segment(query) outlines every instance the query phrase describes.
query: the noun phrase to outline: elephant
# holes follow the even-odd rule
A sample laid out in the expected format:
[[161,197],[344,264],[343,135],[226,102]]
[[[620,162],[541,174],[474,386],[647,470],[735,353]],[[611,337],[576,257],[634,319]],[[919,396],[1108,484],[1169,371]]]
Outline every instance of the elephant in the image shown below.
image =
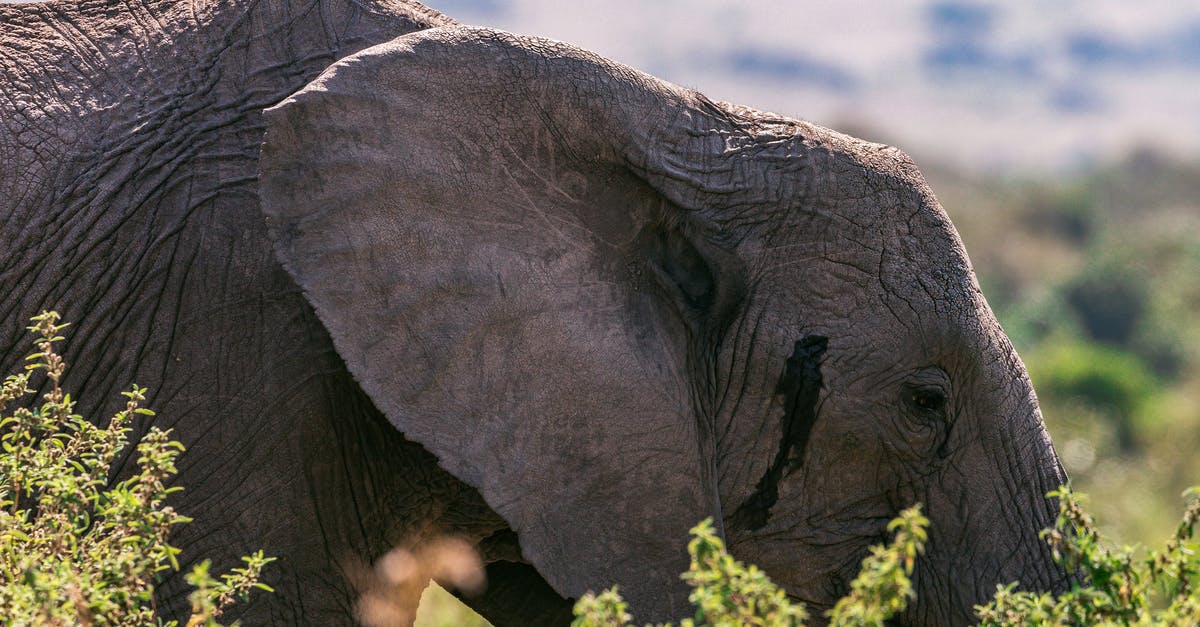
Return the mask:
[[[479,547],[490,587],[465,601],[497,625],[565,624],[575,597],[617,584],[640,621],[687,615],[687,529],[709,516],[734,557],[757,564],[815,616],[846,592],[860,561],[900,509],[919,501],[931,522],[929,546],[913,572],[917,596],[896,622],[911,625],[966,624],[999,582],[1055,591],[1070,583],[1037,534],[1055,520],[1056,504],[1044,494],[1066,481],[1025,369],[984,298],[959,236],[912,160],[900,151],[805,122],[705,97],[564,43],[465,25],[409,0],[52,1],[0,7],[0,299],[0,367],[11,373],[28,351],[18,323],[43,308],[58,308],[70,322],[65,386],[81,392],[79,411],[96,416],[132,381],[149,388],[156,413],[133,428],[168,427],[188,448],[179,461],[177,508],[196,519],[173,535],[183,567],[209,556],[219,568],[260,547],[278,558],[265,577],[276,593],[255,596],[231,614],[250,624],[346,624],[354,622],[355,568],[397,547],[451,534]],[[186,614],[188,589],[179,574],[166,573],[155,594],[167,615]]]

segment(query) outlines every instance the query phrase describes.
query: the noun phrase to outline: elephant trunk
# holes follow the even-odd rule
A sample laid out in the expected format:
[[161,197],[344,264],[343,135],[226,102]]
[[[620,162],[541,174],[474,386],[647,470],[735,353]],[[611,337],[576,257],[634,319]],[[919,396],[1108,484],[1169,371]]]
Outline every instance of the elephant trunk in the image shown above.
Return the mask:
[[1055,525],[1058,503],[1045,495],[1067,482],[1067,476],[1055,453],[1023,367],[1016,387],[1021,392],[1017,403],[1003,403],[999,407],[1016,407],[979,423],[990,426],[966,435],[972,441],[951,455],[951,461],[930,486],[924,498],[931,523],[928,550],[915,572],[918,598],[904,618],[905,624],[971,624],[976,622],[974,606],[988,603],[999,585],[1016,582],[1020,590],[1059,593],[1070,585],[1072,576],[1053,559],[1051,549],[1039,533]]

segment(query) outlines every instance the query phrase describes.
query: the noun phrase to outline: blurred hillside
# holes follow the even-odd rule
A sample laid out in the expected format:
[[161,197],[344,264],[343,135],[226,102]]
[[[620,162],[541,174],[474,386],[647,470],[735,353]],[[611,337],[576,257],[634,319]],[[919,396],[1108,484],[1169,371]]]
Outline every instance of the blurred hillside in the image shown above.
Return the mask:
[[1077,489],[1092,495],[1091,508],[1119,539],[1128,542],[1159,542],[1173,530],[1184,488],[1200,482],[1200,353],[1200,163],[1174,160],[1147,148],[1081,174],[1053,179],[1009,179],[962,175],[949,168],[927,163],[922,168],[962,235],[986,295],[1031,372],[1052,437]]

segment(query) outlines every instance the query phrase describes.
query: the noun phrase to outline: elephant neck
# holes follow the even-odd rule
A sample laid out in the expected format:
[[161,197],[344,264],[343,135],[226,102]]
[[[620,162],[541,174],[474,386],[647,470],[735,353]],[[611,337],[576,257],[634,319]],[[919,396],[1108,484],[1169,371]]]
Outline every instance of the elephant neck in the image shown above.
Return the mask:
[[[295,92],[335,61],[363,48],[451,20],[413,2],[348,0],[300,3],[283,0],[241,0],[194,2],[84,0],[0,6],[0,154],[5,166],[0,172],[0,238],[6,253],[0,261],[0,286],[24,285],[21,290],[0,290],[0,308],[17,312],[15,303],[76,303],[80,309],[98,310],[97,302],[134,302],[152,271],[148,259],[189,239],[199,241],[205,225],[220,224],[225,232],[240,234],[242,248],[269,250],[257,205],[257,158],[264,128],[261,111]],[[195,261],[195,265],[218,269],[230,266],[229,251],[201,249],[213,259]],[[25,345],[0,331],[0,359],[15,353]],[[267,272],[266,261],[245,261],[243,275]],[[63,311],[79,322],[85,312]],[[104,289],[103,299],[87,290]]]
[[272,105],[280,96],[272,83],[287,82],[295,89],[296,77],[315,74],[343,56],[406,33],[454,22],[445,16],[418,3],[405,0],[319,0],[311,3],[286,0],[221,0],[205,2],[170,0],[116,3],[105,0],[90,0],[82,2],[52,2],[30,5],[18,15],[12,35],[0,38],[4,53],[11,42],[14,54],[26,51],[37,55],[37,71],[60,80],[66,85],[87,85],[85,90],[60,90],[54,95],[72,97],[80,106],[125,103],[134,98],[153,104],[184,98],[193,103],[219,96],[219,87],[241,89],[240,99],[225,104],[238,108]]
[[[213,159],[205,169],[233,178],[253,177],[263,125],[260,111],[298,90],[336,60],[369,46],[452,20],[419,4],[402,0],[329,0],[303,3],[284,0],[239,0],[200,2],[169,0],[117,3],[104,0],[58,1],[0,7],[0,110],[13,137],[8,140],[0,128],[0,144],[13,167],[0,172],[0,202],[12,217],[33,219],[49,205],[75,217],[84,205],[112,213],[144,207],[148,199],[128,186],[135,178],[155,187],[145,193],[157,193],[169,179],[192,167],[203,152]],[[116,196],[138,196],[118,204]],[[17,137],[37,137],[36,145]],[[236,162],[247,159],[249,171]]]

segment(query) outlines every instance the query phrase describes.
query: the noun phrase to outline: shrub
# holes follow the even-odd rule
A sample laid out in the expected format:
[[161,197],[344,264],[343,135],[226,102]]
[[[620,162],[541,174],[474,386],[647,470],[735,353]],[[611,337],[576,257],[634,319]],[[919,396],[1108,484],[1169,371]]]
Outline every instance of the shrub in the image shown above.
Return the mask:
[[1030,374],[1040,395],[1052,405],[1056,401],[1078,401],[1107,419],[1114,429],[1118,452],[1125,454],[1136,452],[1138,448],[1138,428],[1145,419],[1147,403],[1159,394],[1159,383],[1152,372],[1135,356],[1125,351],[1101,345],[1072,341],[1058,341],[1049,343],[1036,353],[1030,364]]
[[[33,318],[37,352],[27,357],[26,372],[5,378],[0,391],[0,611],[6,624],[27,625],[177,625],[159,618],[152,600],[155,577],[169,568],[178,570],[178,549],[168,543],[169,531],[190,521],[165,502],[169,494],[182,488],[166,486],[166,480],[176,473],[175,461],[184,447],[154,426],[136,443],[137,467],[132,476],[109,487],[109,477],[114,460],[129,444],[130,423],[136,415],[154,415],[143,406],[146,390],[135,385],[124,393],[126,406],[101,427],[74,413],[75,402],[59,385],[67,365],[53,347],[65,326],[54,311]],[[263,567],[272,560],[259,552],[242,559],[247,565],[215,578],[207,561],[196,566],[185,579],[197,589],[191,594],[192,614],[187,627],[219,625],[216,618],[237,599],[245,598],[251,589],[271,590],[257,580]],[[49,384],[40,407],[26,407],[19,402],[35,393],[30,379],[35,370],[43,370]]]
[[1064,288],[1065,299],[1078,313],[1085,330],[1094,340],[1124,347],[1130,346],[1135,332],[1147,309],[1150,296],[1145,280],[1124,264],[1114,263],[1096,264],[1071,280]]
[[[689,569],[682,577],[694,589],[688,598],[696,608],[695,618],[680,620],[680,627],[753,625],[767,627],[787,627],[803,625],[808,616],[803,604],[792,602],[758,567],[744,565],[728,555],[721,540],[715,534],[711,520],[705,520],[690,531],[693,537],[688,546],[691,562]],[[882,626],[887,619],[904,609],[914,593],[910,579],[917,555],[923,551],[928,521],[920,512],[919,505],[902,512],[887,528],[896,533],[890,546],[872,546],[870,555],[863,560],[860,573],[851,585],[851,592],[826,613],[832,625],[861,626]],[[626,605],[615,587],[598,595],[585,594],[576,605],[574,627],[622,627],[633,624]]]
[[1023,204],[1016,208],[1017,216],[1028,230],[1035,232],[1047,231],[1075,245],[1083,245],[1097,233],[1100,217],[1096,210],[1094,192],[1091,187],[1083,184],[1076,183],[1051,187],[1035,187],[1028,192]]
[[1152,551],[1147,558],[1137,559],[1133,547],[1112,548],[1111,543],[1098,532],[1094,519],[1081,508],[1080,498],[1065,487],[1049,494],[1059,499],[1060,512],[1054,529],[1045,530],[1042,535],[1051,547],[1055,559],[1077,578],[1071,589],[1060,595],[1015,591],[1015,584],[999,586],[991,602],[976,609],[982,625],[1001,627],[1029,625],[1097,625],[1101,626],[1156,625],[1194,626],[1200,623],[1200,591],[1195,588],[1193,579],[1200,571],[1200,565],[1194,559],[1195,544],[1191,542],[1195,526],[1200,517],[1200,489],[1193,488],[1184,493],[1191,500],[1175,533],[1162,551]]
[[[1063,626],[1200,625],[1200,592],[1195,585],[1200,566],[1194,559],[1193,529],[1200,518],[1200,487],[1184,493],[1191,499],[1178,528],[1163,550],[1151,552],[1147,558],[1137,559],[1131,547],[1112,549],[1080,504],[1080,498],[1064,486],[1048,495],[1059,499],[1060,512],[1055,527],[1041,533],[1052,549],[1054,559],[1074,575],[1071,589],[1059,595],[1016,591],[1016,584],[1000,585],[990,603],[975,607],[982,626],[997,627],[1048,625]],[[693,561],[683,577],[694,589],[688,599],[697,607],[695,618],[681,620],[680,627],[750,625],[779,627],[802,625],[808,616],[802,604],[794,603],[755,566],[745,566],[728,555],[708,520],[694,528],[688,549]],[[903,610],[914,594],[910,578],[917,555],[924,550],[928,520],[913,506],[888,525],[895,534],[891,544],[872,548],[850,590],[826,615],[832,626],[882,626],[888,618]],[[600,594],[585,594],[576,605],[574,627],[623,627],[632,623],[628,608],[615,587]]]

